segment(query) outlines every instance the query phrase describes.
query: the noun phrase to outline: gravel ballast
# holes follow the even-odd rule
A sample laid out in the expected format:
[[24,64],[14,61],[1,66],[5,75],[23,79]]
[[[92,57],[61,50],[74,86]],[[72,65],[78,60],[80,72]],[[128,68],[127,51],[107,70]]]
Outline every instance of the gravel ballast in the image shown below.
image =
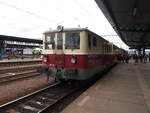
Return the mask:
[[20,80],[13,81],[1,84],[0,85],[0,105],[4,104],[12,100],[16,99],[25,95],[33,92],[40,89],[45,87],[49,85],[54,83],[54,79],[50,78],[48,81],[46,76],[41,76],[43,75],[39,76],[38,76],[24,79]]

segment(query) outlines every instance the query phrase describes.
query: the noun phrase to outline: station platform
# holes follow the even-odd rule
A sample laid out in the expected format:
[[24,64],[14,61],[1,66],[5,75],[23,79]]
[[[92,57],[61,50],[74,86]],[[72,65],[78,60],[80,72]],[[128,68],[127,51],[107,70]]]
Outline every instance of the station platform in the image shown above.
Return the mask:
[[147,64],[136,64],[138,65],[130,64],[119,64],[115,67],[103,77],[99,80],[92,86],[88,89],[74,101],[64,109],[61,113],[150,113],[150,63],[145,63]]

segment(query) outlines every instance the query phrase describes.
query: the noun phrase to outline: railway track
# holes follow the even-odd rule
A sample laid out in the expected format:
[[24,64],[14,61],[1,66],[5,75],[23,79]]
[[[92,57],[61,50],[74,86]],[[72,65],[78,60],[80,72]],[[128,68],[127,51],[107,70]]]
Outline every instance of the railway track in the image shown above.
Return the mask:
[[41,66],[43,64],[35,64],[31,65],[19,66],[6,67],[4,67],[2,68],[1,66],[0,70],[0,74],[10,73],[23,71],[36,69],[36,68]]
[[79,86],[81,87],[75,86],[77,87],[72,87],[69,85],[65,83],[58,82],[58,83],[52,85],[45,88],[32,93],[25,96],[12,101],[2,105],[0,105],[0,113],[45,113],[47,110],[52,109],[54,108],[52,107],[58,104],[62,102],[60,101],[67,98],[64,97],[69,97],[73,94],[76,94],[73,92],[77,92],[81,90],[79,89],[85,90],[98,80],[101,77],[97,76],[95,77],[94,77],[92,81],[85,82],[83,83],[82,81],[82,85]]
[[65,83],[57,82],[59,83],[56,83],[43,89],[39,90],[35,92],[25,96],[17,99],[15,100],[0,106],[0,113],[42,113],[46,111],[46,110],[62,100],[63,99],[77,90],[77,88],[73,88],[67,84]]
[[36,64],[41,64],[42,61],[40,60],[10,60],[12,61],[6,60],[8,61],[0,61],[0,68],[8,67],[17,66],[31,65]]
[[40,75],[41,74],[37,72],[36,68],[42,65],[40,64],[35,64],[37,65],[33,64],[35,65],[28,65],[20,66],[6,67],[0,68],[0,83],[2,83],[12,81],[21,79],[26,78],[27,78]]
[[36,70],[28,70],[30,71],[26,71],[17,73],[10,73],[0,74],[0,83],[4,83],[16,80],[27,78],[40,75]]

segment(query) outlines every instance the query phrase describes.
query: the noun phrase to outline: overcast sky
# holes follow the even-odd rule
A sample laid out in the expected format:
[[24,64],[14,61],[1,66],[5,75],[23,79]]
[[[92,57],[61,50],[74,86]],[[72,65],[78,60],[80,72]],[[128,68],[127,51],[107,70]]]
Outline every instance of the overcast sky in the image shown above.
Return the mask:
[[[116,34],[112,27],[111,26],[98,7],[94,0],[0,0],[0,34],[3,35],[7,35],[23,37],[28,38],[41,38],[43,32],[48,30],[51,29],[56,29],[57,25],[62,25],[66,28],[70,28],[77,27],[79,26],[84,28],[86,27],[96,33],[104,36],[104,38],[114,43],[119,47],[127,49],[128,48],[120,39]],[[113,36],[105,36],[107,35],[115,35]]]

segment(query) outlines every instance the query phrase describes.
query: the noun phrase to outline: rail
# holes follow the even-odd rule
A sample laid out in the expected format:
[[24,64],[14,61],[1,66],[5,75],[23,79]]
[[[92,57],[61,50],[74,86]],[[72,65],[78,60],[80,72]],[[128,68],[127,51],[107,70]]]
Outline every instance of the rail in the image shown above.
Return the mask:
[[42,60],[40,59],[35,59],[33,60],[8,60],[0,61],[0,67],[5,67],[16,66],[27,65],[40,64],[41,64]]
[[9,113],[13,110],[14,112],[27,113],[41,113],[61,100],[76,90],[75,88],[72,88],[64,83],[58,82],[54,84],[40,90],[34,92],[25,96],[12,101],[7,103],[0,106],[0,113]]
[[27,78],[40,75],[36,70],[29,70],[31,71],[26,71],[19,73],[10,73],[0,74],[0,83],[3,83],[17,80],[25,78]]
[[42,66],[42,64],[37,64],[35,65],[36,64],[32,65],[18,66],[6,67],[2,67],[1,66],[0,71],[1,74],[8,73],[12,73],[21,71],[30,70],[36,69],[38,67]]

